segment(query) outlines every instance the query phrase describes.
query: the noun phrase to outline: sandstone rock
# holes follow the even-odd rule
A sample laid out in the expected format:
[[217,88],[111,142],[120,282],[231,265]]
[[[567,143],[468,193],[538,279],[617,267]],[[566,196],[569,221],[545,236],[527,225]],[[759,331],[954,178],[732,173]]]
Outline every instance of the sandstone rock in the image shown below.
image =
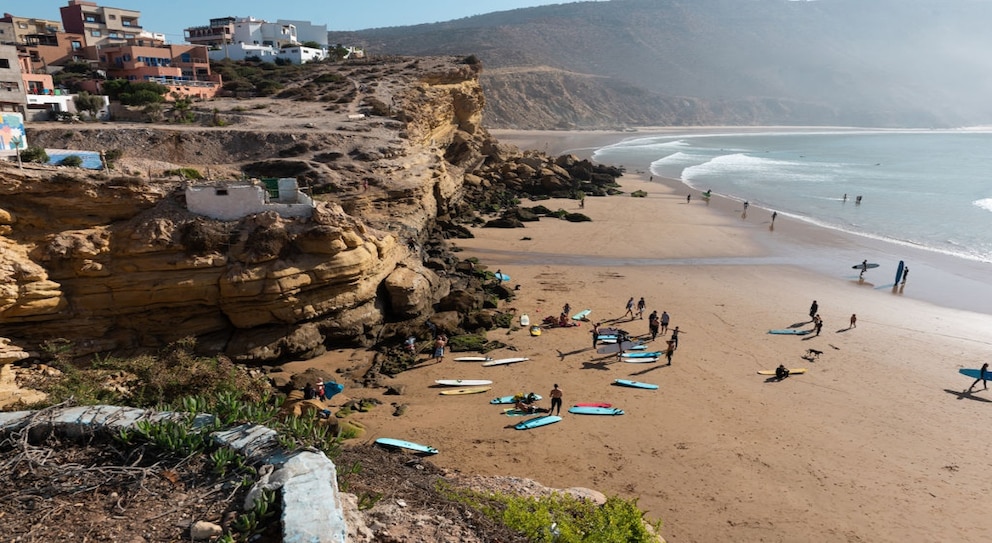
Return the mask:
[[[481,307],[482,299],[477,293],[464,290],[455,290],[439,301],[438,308],[441,311],[452,311],[464,314]],[[431,319],[437,324],[437,315]]]
[[397,267],[385,280],[384,285],[389,295],[390,308],[394,316],[402,319],[413,318],[426,312],[433,302],[433,292],[432,283],[436,283],[437,277],[434,273],[422,267],[418,270],[414,270],[407,267]]
[[30,357],[30,354],[18,346],[11,344],[9,338],[0,337],[0,365],[10,364]]
[[195,521],[190,527],[190,538],[193,540],[203,540],[210,539],[214,537],[218,537],[223,534],[223,530],[220,525],[205,521]]

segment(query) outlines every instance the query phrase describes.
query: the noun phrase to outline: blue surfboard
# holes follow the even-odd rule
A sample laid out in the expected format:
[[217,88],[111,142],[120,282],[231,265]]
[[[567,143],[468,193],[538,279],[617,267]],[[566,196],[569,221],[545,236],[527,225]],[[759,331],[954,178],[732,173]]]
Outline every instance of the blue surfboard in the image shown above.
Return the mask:
[[661,356],[663,353],[660,351],[653,351],[649,352],[626,353],[621,356],[627,358],[652,358]]
[[[499,397],[490,400],[490,403],[495,405],[498,404],[514,404],[515,402],[514,395]],[[542,395],[534,394],[535,401],[542,399]]]
[[378,444],[389,447],[406,449],[427,454],[436,454],[440,451],[432,447],[408,441],[390,438],[380,438],[375,441]]
[[613,382],[620,386],[639,388],[653,390],[660,388],[658,385],[628,380],[622,379],[617,379]]
[[[959,373],[968,377],[976,379],[981,379],[981,369],[959,369]],[[988,377],[992,378],[992,371],[987,374]]]
[[788,335],[805,335],[811,333],[811,330],[789,329],[776,329],[774,330],[769,330],[768,332],[769,334]]
[[502,282],[506,282],[510,280],[510,276],[506,274],[499,272],[498,272],[494,274],[495,278]]
[[904,267],[905,267],[904,261],[900,260],[897,267],[897,271],[895,277],[895,283],[897,284],[899,283],[904,271]]
[[590,415],[623,415],[625,411],[615,408],[610,408],[586,406],[575,406],[568,409],[568,413]]
[[539,427],[551,424],[556,423],[562,420],[561,416],[544,415],[528,419],[515,425],[515,429],[520,430],[525,430]]

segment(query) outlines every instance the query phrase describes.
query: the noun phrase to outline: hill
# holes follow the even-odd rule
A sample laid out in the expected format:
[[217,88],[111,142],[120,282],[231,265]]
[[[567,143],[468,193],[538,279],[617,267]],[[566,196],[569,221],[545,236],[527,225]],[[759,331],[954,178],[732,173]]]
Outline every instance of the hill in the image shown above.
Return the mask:
[[845,0],[796,1],[780,0],[614,0],[607,2],[580,2],[506,11],[433,24],[365,30],[331,35],[332,41],[364,44],[370,53],[477,55],[486,67],[481,80],[488,101],[484,121],[491,128],[601,128],[627,125],[782,124],[924,127],[974,125],[992,122],[992,107],[984,98],[992,89],[986,60],[978,52],[990,49],[992,37],[983,27],[992,17],[992,2],[970,0],[865,1]]

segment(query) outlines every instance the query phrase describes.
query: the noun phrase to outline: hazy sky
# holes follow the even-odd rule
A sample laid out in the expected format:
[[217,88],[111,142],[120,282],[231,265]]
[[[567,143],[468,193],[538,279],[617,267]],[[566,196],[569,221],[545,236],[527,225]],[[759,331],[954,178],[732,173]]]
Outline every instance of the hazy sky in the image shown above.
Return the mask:
[[[170,42],[183,42],[183,28],[208,24],[209,19],[230,16],[248,16],[271,21],[279,19],[304,20],[316,24],[326,24],[329,30],[354,30],[377,27],[412,25],[445,21],[497,11],[570,2],[531,0],[294,0],[281,2],[254,0],[93,0],[97,5],[142,11],[140,23],[146,30],[165,34]],[[33,0],[29,2],[5,2],[2,11],[18,16],[57,20],[61,20],[59,8],[67,5],[69,0]]]

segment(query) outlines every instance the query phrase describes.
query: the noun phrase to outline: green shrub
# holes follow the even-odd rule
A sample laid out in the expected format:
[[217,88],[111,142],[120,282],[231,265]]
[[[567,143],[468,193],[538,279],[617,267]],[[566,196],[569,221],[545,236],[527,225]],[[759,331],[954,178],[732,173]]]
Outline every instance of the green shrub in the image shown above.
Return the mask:
[[180,168],[176,169],[172,169],[168,170],[162,173],[167,176],[176,175],[181,177],[185,179],[189,179],[198,180],[204,179],[203,175],[197,169],[191,168]]
[[46,163],[50,160],[45,149],[40,147],[31,146],[20,152],[20,156],[23,161],[41,163]]
[[631,196],[634,197],[639,198],[643,198],[647,197],[647,192],[642,190],[638,190],[633,192],[632,191]]
[[81,167],[83,163],[83,159],[77,155],[69,155],[62,159],[59,163],[60,166],[75,167]]

